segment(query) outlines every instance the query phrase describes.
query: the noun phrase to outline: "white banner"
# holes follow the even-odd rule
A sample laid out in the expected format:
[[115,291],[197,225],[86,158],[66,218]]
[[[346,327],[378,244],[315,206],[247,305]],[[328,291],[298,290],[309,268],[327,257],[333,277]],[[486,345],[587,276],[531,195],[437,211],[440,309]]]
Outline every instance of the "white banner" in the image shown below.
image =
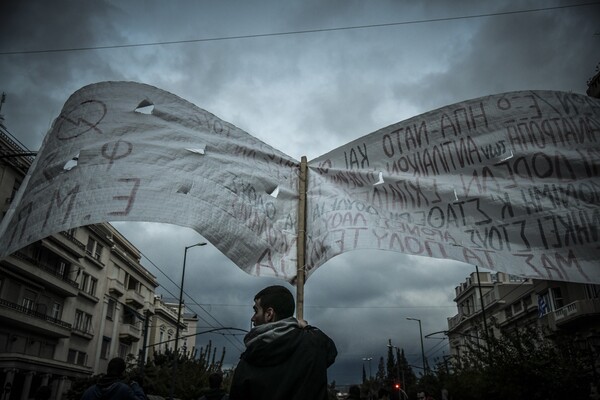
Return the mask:
[[457,260],[495,270],[535,278],[600,283],[600,178],[600,100],[569,93],[542,91],[525,91],[488,96],[448,106],[393,125],[363,137],[326,154],[310,163],[307,228],[309,247],[307,269],[312,270],[336,255],[355,249],[379,249],[431,257]]
[[[306,270],[309,274],[333,256],[355,249],[378,249],[460,261],[523,276],[560,280],[600,283],[599,249],[600,195],[598,174],[600,167],[600,101],[580,95],[545,91],[523,91],[490,96],[451,105],[388,127],[347,144],[309,163]],[[246,272],[292,280],[296,274],[298,195],[298,162],[215,116],[165,91],[139,83],[109,82],[86,86],[71,96],[50,130],[18,195],[0,227],[0,258],[48,235],[75,227],[108,221],[154,221],[194,228]]]
[[0,256],[4,256],[48,235],[74,227],[108,221],[144,221],[170,223],[195,229],[239,266],[249,273],[290,279],[296,274],[297,173],[297,162],[230,124],[176,96],[148,85],[124,82],[107,82],[84,87],[70,97],[45,139],[17,199],[0,226]]

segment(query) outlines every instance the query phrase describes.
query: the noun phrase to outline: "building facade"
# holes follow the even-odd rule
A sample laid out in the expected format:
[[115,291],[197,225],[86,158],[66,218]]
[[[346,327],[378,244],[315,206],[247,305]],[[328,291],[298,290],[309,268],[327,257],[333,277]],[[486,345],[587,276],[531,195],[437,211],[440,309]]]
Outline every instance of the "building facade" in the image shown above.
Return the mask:
[[531,326],[540,327],[549,337],[558,332],[568,334],[600,354],[600,285],[530,279],[520,277],[499,272],[473,272],[465,281],[455,288],[455,300],[459,313],[448,319],[448,335],[450,346],[450,351],[453,356],[460,356],[461,352],[466,351],[471,343],[485,340],[485,330],[496,337],[501,337],[504,333]]
[[[148,350],[148,355],[152,358],[155,354],[160,353],[164,354],[167,350],[172,351],[175,347],[176,330],[179,308],[179,304],[177,300],[171,301],[168,299],[163,299],[162,295],[157,295],[154,300],[155,312],[152,317]],[[198,319],[197,315],[193,314],[185,313],[185,305],[181,308],[182,312],[179,318],[180,322],[179,340],[177,346],[182,352],[191,351],[195,345]]]
[[[150,344],[149,325],[155,313],[155,290],[158,285],[157,279],[140,264],[141,253],[109,223],[81,227],[56,234],[31,244],[0,261],[0,400],[25,400],[33,397],[38,387],[44,385],[51,386],[53,399],[61,400],[70,387],[71,380],[105,372],[109,358],[117,356],[125,358],[141,356]],[[33,160],[29,152],[12,137],[0,121],[0,208],[4,216]]]

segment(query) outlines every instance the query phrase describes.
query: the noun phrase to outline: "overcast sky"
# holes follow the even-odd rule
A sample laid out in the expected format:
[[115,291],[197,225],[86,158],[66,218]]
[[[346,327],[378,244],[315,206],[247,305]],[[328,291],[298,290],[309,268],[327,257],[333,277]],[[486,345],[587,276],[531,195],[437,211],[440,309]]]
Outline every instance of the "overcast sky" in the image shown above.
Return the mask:
[[[359,1],[355,0],[251,1],[4,1],[0,7],[0,90],[8,95],[2,110],[8,130],[30,150],[36,150],[70,94],[87,84],[110,80],[140,81],[171,92],[237,126],[297,160],[306,155],[309,160],[385,126],[458,101],[513,90],[544,89],[584,93],[600,61],[600,2],[581,6],[585,1]],[[329,371],[329,380],[342,384],[360,382],[364,358],[372,357],[371,370],[375,374],[379,357],[387,354],[386,341],[405,349],[409,363],[421,366],[418,322],[406,320],[407,316],[422,319],[423,335],[447,329],[447,318],[457,314],[453,291],[476,267],[460,263],[384,252],[362,251],[344,254],[327,262],[311,275],[305,286],[305,318],[335,339],[339,353],[336,363]],[[185,302],[200,316],[200,327],[228,326],[249,329],[253,294],[265,286],[287,282],[247,275],[211,245],[188,250],[185,290],[190,296]],[[184,247],[204,239],[192,230],[168,225],[144,223],[113,223],[145,256],[142,263],[157,277],[164,295],[178,294]],[[199,346],[210,340],[227,348],[226,363],[235,364],[243,347],[241,338],[206,334],[198,337]],[[425,339],[425,353],[430,360],[448,353],[447,341]],[[129,47],[121,45],[191,41],[195,42]]]

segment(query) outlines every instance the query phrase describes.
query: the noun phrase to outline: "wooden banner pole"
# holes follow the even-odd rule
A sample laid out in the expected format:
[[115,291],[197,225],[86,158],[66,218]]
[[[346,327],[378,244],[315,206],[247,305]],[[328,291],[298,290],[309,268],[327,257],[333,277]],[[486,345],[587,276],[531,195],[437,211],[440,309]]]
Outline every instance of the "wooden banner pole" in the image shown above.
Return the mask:
[[304,294],[305,274],[305,260],[306,238],[306,207],[307,203],[306,199],[307,185],[307,160],[306,156],[302,156],[300,165],[299,188],[298,230],[297,251],[297,266],[296,289],[296,315],[297,319],[302,320],[303,318]]

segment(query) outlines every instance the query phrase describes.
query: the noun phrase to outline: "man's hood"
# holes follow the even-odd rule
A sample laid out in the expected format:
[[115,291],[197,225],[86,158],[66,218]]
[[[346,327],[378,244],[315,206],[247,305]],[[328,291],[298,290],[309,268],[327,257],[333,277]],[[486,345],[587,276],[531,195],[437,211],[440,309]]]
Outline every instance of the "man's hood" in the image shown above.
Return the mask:
[[290,318],[276,322],[259,326],[255,328],[246,336],[245,341],[248,347],[244,353],[240,357],[250,364],[258,366],[268,366],[281,364],[285,360],[297,349],[302,337],[302,329],[299,327],[295,318]]

